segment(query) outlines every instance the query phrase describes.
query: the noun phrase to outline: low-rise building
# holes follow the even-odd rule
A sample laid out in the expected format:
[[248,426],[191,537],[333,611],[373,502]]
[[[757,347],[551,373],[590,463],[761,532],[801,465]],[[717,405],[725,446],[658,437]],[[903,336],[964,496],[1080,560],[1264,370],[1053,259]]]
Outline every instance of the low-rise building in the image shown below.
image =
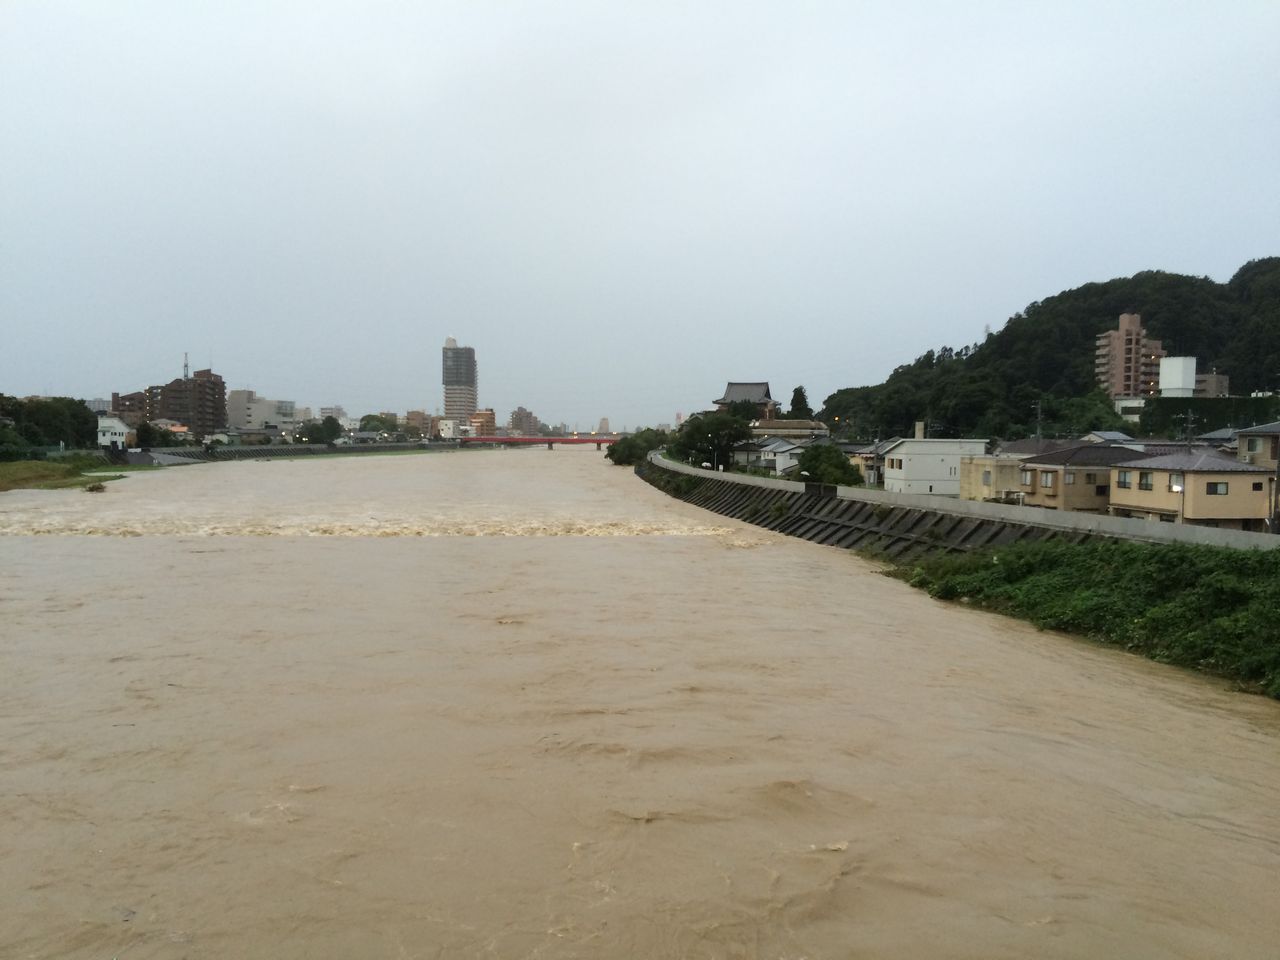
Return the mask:
[[962,456],[960,462],[960,498],[967,500],[1016,503],[1021,501],[1020,479],[1023,460],[1029,456],[1056,451],[1074,445],[1069,441],[1034,438],[1027,438],[1000,444],[994,451],[975,456]]
[[851,464],[858,467],[863,477],[864,484],[871,487],[883,486],[885,458],[885,451],[899,442],[902,438],[896,436],[887,440],[879,441],[846,452]]
[[1280,421],[1239,429],[1236,435],[1238,459],[1244,463],[1276,469],[1277,461],[1280,457]]
[[1023,505],[1060,510],[1094,513],[1107,513],[1110,502],[1111,467],[1115,464],[1143,459],[1145,455],[1128,448],[1098,443],[1085,443],[1057,451],[1029,457],[1021,462],[1018,482],[1019,500]]
[[1265,530],[1271,508],[1274,479],[1269,468],[1224,457],[1214,452],[1197,450],[1122,462],[1111,467],[1110,513],[1117,516],[1255,531]]
[[133,429],[119,417],[108,415],[99,415],[97,422],[97,445],[101,448],[124,450],[136,443],[136,435]]
[[735,466],[750,469],[766,471],[779,476],[789,473],[796,468],[800,457],[808,446],[808,442],[799,442],[783,437],[757,437],[737,444],[733,451],[733,462]]
[[988,440],[982,439],[926,439],[915,438],[894,440],[883,452],[884,472],[884,488],[887,492],[960,496],[960,459],[966,456],[979,456],[986,452]]
[[751,423],[750,428],[753,437],[781,437],[796,440],[805,440],[829,436],[829,429],[823,422],[808,420],[770,420],[758,420]]

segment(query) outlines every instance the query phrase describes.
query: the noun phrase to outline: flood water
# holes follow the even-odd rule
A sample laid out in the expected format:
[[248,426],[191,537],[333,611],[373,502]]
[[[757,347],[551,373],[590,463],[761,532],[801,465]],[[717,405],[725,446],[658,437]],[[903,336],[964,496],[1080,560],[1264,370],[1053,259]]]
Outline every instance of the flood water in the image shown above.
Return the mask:
[[130,475],[102,493],[14,491],[0,498],[0,958],[984,958],[1275,958],[1280,937],[1280,705],[1168,667],[929,599],[850,554],[765,533],[669,499],[587,448],[229,463]]

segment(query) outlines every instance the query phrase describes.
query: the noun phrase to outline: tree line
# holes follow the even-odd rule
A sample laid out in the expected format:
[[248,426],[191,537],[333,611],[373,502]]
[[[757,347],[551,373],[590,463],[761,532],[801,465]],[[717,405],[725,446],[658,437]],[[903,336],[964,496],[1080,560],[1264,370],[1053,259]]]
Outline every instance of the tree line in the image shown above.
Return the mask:
[[25,400],[0,394],[0,459],[25,459],[37,451],[62,444],[71,449],[93,448],[97,442],[97,416],[83,401],[66,397],[45,398]]
[[818,416],[837,432],[867,439],[909,434],[916,420],[925,420],[931,437],[977,436],[1011,439],[1035,434],[1078,436],[1093,429],[1124,429],[1106,394],[1096,384],[1094,365],[1096,336],[1115,327],[1121,313],[1139,313],[1149,337],[1160,340],[1169,355],[1196,355],[1202,372],[1216,371],[1230,376],[1233,395],[1276,390],[1280,379],[1280,256],[1247,262],[1227,283],[1157,271],[1082,286],[1029,305],[980,343],[934,349],[895,369],[882,384],[843,388],[828,396]]

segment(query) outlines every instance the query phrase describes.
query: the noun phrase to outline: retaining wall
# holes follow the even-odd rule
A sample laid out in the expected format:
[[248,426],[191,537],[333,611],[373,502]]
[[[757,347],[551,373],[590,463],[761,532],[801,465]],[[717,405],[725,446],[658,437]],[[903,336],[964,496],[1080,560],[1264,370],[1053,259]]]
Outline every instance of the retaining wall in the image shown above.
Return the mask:
[[671,461],[656,452],[637,467],[637,473],[652,484],[689,503],[773,530],[827,545],[875,551],[903,560],[922,552],[970,550],[1028,540],[1059,539],[1075,542],[1104,538],[1163,543],[1176,542],[1247,549],[1280,549],[1280,536],[1012,505],[960,500],[947,497],[900,494],[865,488],[824,485],[717,472]]

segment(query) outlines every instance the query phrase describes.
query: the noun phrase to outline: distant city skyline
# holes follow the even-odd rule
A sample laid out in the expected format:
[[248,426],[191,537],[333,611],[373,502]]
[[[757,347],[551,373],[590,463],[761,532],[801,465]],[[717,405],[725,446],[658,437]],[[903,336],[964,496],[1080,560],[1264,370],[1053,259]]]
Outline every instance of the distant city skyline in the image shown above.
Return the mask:
[[711,4],[370,5],[324,0],[308,4],[88,4],[67,0],[9,0],[0,32],[0,127],[5,137],[5,174],[0,187],[0,392],[95,397],[180,376],[182,350],[237,388],[307,404],[367,411],[441,408],[435,350],[451,334],[473,347],[484,363],[484,405],[504,413],[524,405],[549,422],[651,424],[707,407],[725,381],[770,381],[780,398],[803,384],[815,410],[834,389],[878,382],[929,349],[974,343],[1031,303],[1083,284],[1155,269],[1226,280],[1249,259],[1277,255],[1280,192],[1271,188],[1280,141],[1280,4],[1235,0],[1213,5],[1086,1],[1067,5]]

